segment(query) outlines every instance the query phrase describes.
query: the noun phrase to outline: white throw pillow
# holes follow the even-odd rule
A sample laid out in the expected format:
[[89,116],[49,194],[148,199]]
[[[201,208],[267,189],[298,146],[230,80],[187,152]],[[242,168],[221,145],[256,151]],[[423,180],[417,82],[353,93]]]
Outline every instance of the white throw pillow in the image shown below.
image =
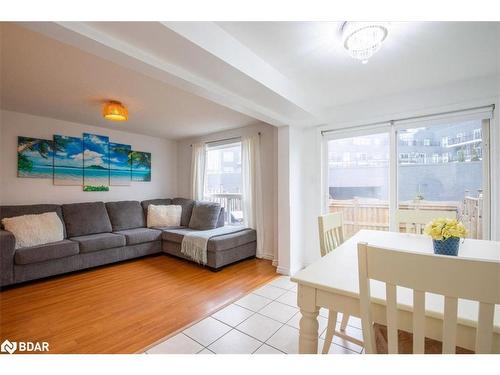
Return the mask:
[[26,215],[2,219],[2,223],[5,229],[10,232],[15,236],[15,247],[16,249],[35,246],[64,240],[63,224],[58,215],[54,212],[47,212],[49,213]]
[[147,222],[148,227],[180,226],[182,210],[182,206],[178,205],[154,205],[150,204],[148,207]]

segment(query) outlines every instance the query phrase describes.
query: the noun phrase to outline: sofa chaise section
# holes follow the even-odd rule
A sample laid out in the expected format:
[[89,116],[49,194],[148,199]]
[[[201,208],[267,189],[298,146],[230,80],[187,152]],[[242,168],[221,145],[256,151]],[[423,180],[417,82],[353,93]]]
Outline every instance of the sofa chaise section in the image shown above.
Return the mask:
[[[256,256],[256,231],[248,228],[237,232],[213,237],[209,239],[207,246],[207,266],[214,270],[218,270],[227,265],[244,259],[251,258]],[[181,245],[185,234],[195,231],[189,228],[176,229],[174,231],[164,227],[162,237],[162,248],[165,253],[186,259],[190,259],[181,252]]]

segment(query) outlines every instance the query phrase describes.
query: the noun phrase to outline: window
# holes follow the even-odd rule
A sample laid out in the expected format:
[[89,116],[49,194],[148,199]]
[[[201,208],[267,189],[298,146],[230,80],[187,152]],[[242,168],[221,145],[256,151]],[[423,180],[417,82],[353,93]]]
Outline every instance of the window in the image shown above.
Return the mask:
[[227,142],[207,143],[206,152],[206,164],[204,194],[204,199],[220,203],[225,210],[225,222],[229,224],[235,224],[243,221],[241,200],[242,184],[241,161],[241,142]]
[[[329,212],[343,212],[345,227],[345,236],[350,237],[361,229],[381,229],[388,230],[389,226],[388,216],[389,158],[388,160],[389,138],[387,133],[357,137],[337,139],[328,141],[328,197]],[[363,147],[363,152],[356,152],[356,161],[351,163],[335,163],[335,154],[343,155],[343,162],[349,161],[350,150],[354,150],[365,144],[372,144],[370,148]],[[372,218],[365,214],[374,208]]]
[[490,121],[475,115],[461,121],[455,115],[452,120],[418,120],[419,127],[413,127],[410,121],[389,124],[370,130],[359,130],[335,132],[325,138],[325,154],[328,158],[325,164],[325,198],[328,212],[343,212],[346,237],[350,237],[360,229],[400,230],[396,218],[396,210],[429,210],[446,211],[456,216],[466,226],[469,238],[488,239],[490,230],[490,178],[488,141]]
[[[444,123],[419,129],[416,133],[413,129],[398,129],[398,149],[416,155],[415,163],[410,164],[399,161],[398,166],[398,197],[400,209],[426,209],[453,212],[468,226],[469,236],[476,238],[482,238],[481,228],[483,224],[481,216],[483,183],[482,139],[477,138],[477,129],[481,124],[481,120],[453,123]],[[438,153],[432,155],[432,163],[428,162],[425,153],[421,152],[423,147],[416,145],[406,145],[404,134],[410,130],[418,139],[419,133],[432,134],[437,138],[446,139],[441,145],[434,150]],[[440,162],[438,152],[442,152],[442,157]]]

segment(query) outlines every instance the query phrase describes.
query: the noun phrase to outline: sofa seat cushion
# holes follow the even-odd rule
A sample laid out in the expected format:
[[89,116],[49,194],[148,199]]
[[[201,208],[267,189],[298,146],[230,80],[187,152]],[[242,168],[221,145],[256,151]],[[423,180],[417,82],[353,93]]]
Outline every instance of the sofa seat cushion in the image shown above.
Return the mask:
[[112,226],[105,206],[103,202],[88,202],[86,203],[82,203],[66,204],[62,205],[62,211],[68,237],[76,237],[99,233],[108,233],[112,232]]
[[[231,233],[213,237],[208,241],[207,251],[215,252],[218,251],[222,251],[256,241],[256,231],[248,228],[234,233]],[[185,234],[197,231],[190,228],[184,228],[182,229],[174,229],[176,230],[163,229],[162,238],[163,240],[181,244]]]
[[167,227],[163,228],[158,228],[162,230],[162,240],[178,243],[181,244],[185,233],[196,232],[196,230],[184,227]]
[[162,237],[162,231],[157,229],[145,228],[134,228],[136,229],[131,229],[119,231],[113,233],[125,236],[127,245],[131,245],[149,242],[156,241],[160,241]]
[[57,259],[75,255],[79,253],[79,248],[78,243],[70,240],[63,240],[61,241],[35,246],[18,249],[15,252],[14,259],[16,264],[29,264],[41,262],[49,260]]
[[97,234],[94,234],[69,238],[73,241],[76,241],[80,246],[80,252],[85,253],[103,250],[106,249],[125,246],[126,244],[126,239],[124,235],[113,233],[101,233]]
[[208,243],[207,251],[222,251],[240,246],[249,243],[256,241],[256,231],[252,229],[245,229],[245,230],[238,232],[215,237],[211,238]]
[[106,209],[110,219],[114,233],[115,232],[135,228],[145,227],[146,225],[145,219],[141,205],[138,201],[119,201],[117,202],[109,202],[105,203]]

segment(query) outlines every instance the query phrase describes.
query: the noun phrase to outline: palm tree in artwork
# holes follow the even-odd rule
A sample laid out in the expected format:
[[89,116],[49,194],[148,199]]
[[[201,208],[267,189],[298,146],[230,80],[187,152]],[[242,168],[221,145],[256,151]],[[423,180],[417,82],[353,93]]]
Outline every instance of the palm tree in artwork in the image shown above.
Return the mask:
[[149,153],[144,152],[132,151],[129,155],[130,163],[134,166],[139,167],[143,167],[149,169],[151,166],[151,154]]
[[17,150],[18,154],[18,170],[23,171],[31,171],[33,167],[33,161],[24,153],[28,151],[37,152],[42,158],[47,159],[51,156],[51,151],[53,150],[53,146],[54,142],[50,140],[37,139],[33,138],[25,137],[18,137],[18,146]]
[[147,171],[146,175],[145,175],[137,181],[151,181],[151,153],[142,152],[136,151],[132,151],[129,155],[130,162],[132,167],[132,180],[134,180],[134,171],[135,169],[139,170],[142,169]]

